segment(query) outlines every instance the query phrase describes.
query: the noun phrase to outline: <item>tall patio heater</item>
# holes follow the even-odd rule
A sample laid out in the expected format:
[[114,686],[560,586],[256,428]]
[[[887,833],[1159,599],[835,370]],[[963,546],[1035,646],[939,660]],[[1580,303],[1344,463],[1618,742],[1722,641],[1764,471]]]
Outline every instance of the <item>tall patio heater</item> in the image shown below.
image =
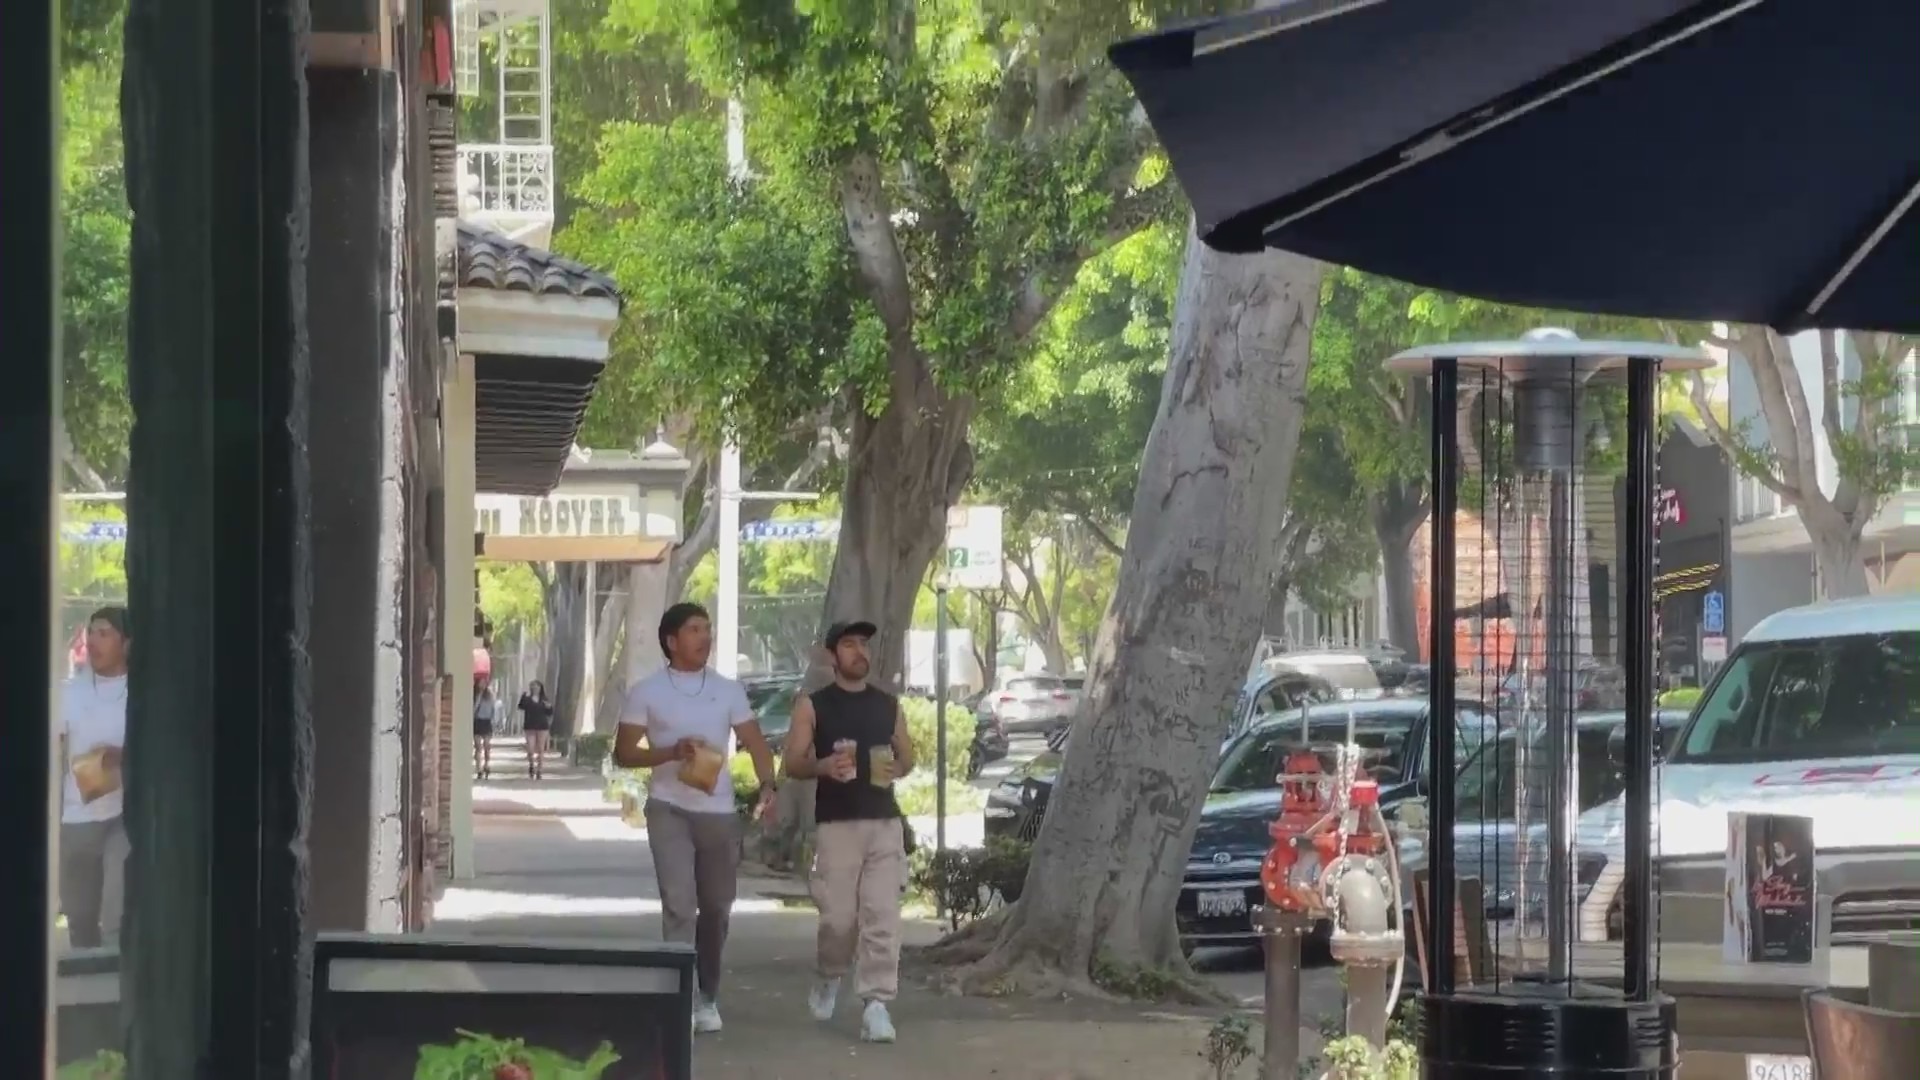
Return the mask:
[[[1428,1080],[1545,1075],[1626,1079],[1669,1077],[1676,1065],[1674,1000],[1658,993],[1653,921],[1654,603],[1657,380],[1662,372],[1709,366],[1700,350],[1666,345],[1582,340],[1567,330],[1542,329],[1514,341],[1437,345],[1412,349],[1388,360],[1390,371],[1432,379],[1431,713],[1464,722],[1429,724],[1431,761],[1454,763],[1435,770],[1429,806],[1426,994],[1422,1010],[1421,1052]],[[1624,835],[1611,841],[1580,835],[1579,816],[1605,797],[1579,762],[1582,711],[1625,707]],[[1614,942],[1605,927],[1582,934],[1582,906],[1597,860],[1625,876]],[[1478,881],[1485,923],[1467,928],[1456,920],[1459,881]],[[1490,636],[1482,624],[1457,639],[1459,611],[1495,611],[1509,626]],[[1459,932],[1475,951],[1464,978],[1457,969]],[[1479,725],[1466,719],[1487,712],[1499,722]]]

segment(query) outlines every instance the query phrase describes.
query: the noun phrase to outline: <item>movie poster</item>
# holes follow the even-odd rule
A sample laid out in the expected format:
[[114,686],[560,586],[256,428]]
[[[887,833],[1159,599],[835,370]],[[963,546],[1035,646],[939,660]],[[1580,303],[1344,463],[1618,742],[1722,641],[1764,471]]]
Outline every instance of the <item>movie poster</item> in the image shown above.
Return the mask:
[[1816,903],[1815,856],[1811,818],[1782,815],[1733,812],[1728,819],[1726,913],[1723,930],[1723,954],[1730,963],[1811,964],[1815,955]]

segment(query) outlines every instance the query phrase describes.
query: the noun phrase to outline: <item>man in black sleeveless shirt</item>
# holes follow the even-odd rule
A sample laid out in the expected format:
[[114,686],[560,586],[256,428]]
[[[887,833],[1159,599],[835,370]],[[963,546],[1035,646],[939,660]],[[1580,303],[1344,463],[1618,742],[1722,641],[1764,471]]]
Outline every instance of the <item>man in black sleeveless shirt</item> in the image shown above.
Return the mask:
[[819,913],[816,980],[808,999],[814,1018],[825,1023],[833,1017],[842,978],[850,971],[863,1004],[861,1038],[871,1042],[894,1042],[895,1032],[887,1007],[896,994],[900,948],[901,898],[907,867],[904,826],[891,784],[913,768],[913,748],[898,699],[866,682],[870,669],[869,642],[877,629],[869,622],[850,622],[831,625],[823,642],[836,675],[832,684],[795,700],[785,755],[788,776],[817,779],[816,812],[817,834],[810,886]]

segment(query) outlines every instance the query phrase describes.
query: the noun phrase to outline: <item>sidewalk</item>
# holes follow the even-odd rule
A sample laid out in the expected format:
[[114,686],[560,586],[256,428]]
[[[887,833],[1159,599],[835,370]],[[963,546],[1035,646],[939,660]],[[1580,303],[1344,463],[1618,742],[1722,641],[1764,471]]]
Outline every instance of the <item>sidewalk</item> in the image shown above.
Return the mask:
[[[728,946],[727,982],[721,997],[727,1028],[696,1043],[695,1075],[702,1080],[817,1080],[821,1077],[863,1080],[911,1076],[918,1080],[1102,1080],[1149,1076],[1175,1080],[1211,1076],[1199,1055],[1212,1015],[1197,1010],[1088,1001],[996,1000],[945,995],[906,970],[894,1011],[901,1041],[889,1047],[858,1043],[856,1008],[849,1001],[829,1026],[813,1023],[804,1006],[816,924],[802,884],[791,879],[742,878]],[[470,937],[607,943],[656,940],[660,931],[657,892],[644,830],[628,827],[601,799],[598,776],[550,763],[543,783],[528,782],[518,748],[494,747],[494,779],[475,788],[476,878],[450,887],[436,907],[434,932]],[[910,944],[931,943],[939,935],[932,923],[912,922],[907,930]]]

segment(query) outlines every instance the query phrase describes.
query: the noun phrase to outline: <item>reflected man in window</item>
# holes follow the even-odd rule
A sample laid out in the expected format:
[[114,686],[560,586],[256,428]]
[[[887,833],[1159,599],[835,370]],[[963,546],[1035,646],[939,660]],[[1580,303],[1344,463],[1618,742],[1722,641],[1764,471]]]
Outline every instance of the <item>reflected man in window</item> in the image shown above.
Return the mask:
[[122,817],[122,758],[126,732],[127,662],[131,639],[127,609],[110,605],[93,613],[86,630],[87,664],[63,686],[60,705],[60,740],[65,770],[59,850],[59,897],[72,947],[95,948],[116,942],[124,904],[124,866],[129,847]]

